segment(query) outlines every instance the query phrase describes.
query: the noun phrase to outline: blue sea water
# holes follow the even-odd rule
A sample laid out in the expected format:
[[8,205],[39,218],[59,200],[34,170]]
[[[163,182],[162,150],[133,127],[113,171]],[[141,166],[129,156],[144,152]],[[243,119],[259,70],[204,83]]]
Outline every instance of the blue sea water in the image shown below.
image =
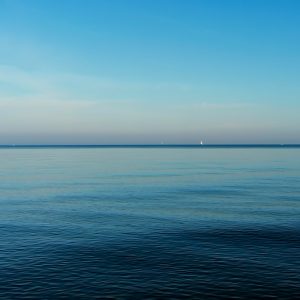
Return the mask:
[[0,148],[0,299],[229,299],[300,299],[300,148],[293,147],[136,147],[71,147],[13,148]]

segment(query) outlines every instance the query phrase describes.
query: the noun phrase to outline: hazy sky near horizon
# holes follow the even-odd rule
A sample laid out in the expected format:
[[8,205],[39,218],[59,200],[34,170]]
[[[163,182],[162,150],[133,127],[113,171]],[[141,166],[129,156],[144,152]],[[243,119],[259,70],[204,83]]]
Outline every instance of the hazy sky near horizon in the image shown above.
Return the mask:
[[0,144],[49,144],[165,143],[198,143],[202,140],[206,143],[300,143],[300,1],[295,0],[111,0],[0,0]]

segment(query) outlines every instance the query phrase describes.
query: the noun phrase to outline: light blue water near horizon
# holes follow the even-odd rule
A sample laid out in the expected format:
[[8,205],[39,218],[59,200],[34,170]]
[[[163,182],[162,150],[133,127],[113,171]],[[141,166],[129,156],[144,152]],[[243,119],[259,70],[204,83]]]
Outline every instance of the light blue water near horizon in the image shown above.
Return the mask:
[[169,148],[75,148],[0,148],[0,246],[0,297],[10,299],[76,299],[111,298],[116,299],[175,298],[223,298],[234,297],[242,299],[273,298],[284,299],[299,298],[300,292],[300,148],[195,148],[191,147]]

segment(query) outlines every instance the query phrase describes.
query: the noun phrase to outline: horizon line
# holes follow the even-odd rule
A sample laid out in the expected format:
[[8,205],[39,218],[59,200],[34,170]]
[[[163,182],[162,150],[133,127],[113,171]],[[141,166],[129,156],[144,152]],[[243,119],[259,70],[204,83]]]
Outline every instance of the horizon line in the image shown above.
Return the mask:
[[152,147],[161,148],[174,147],[191,147],[198,148],[221,147],[300,147],[300,142],[299,144],[293,143],[265,143],[267,144],[259,143],[252,143],[248,144],[244,143],[216,144],[218,143],[204,144],[179,144],[172,144],[4,144],[0,145],[1,148],[26,148],[24,147],[33,148],[45,148],[49,147],[56,148],[68,147],[71,148],[80,147],[85,148],[92,147],[96,148],[107,147],[115,148],[120,147],[118,148],[125,147],[129,148],[132,147],[139,147],[143,148]]

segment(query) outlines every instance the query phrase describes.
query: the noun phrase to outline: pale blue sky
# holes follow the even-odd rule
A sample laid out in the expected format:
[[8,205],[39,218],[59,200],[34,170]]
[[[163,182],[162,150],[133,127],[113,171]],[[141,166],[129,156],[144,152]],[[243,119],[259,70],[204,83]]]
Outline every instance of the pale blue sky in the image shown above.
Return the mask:
[[300,143],[300,1],[295,0],[97,0],[0,0],[0,144],[84,144],[161,143],[199,143],[201,139],[206,143]]

